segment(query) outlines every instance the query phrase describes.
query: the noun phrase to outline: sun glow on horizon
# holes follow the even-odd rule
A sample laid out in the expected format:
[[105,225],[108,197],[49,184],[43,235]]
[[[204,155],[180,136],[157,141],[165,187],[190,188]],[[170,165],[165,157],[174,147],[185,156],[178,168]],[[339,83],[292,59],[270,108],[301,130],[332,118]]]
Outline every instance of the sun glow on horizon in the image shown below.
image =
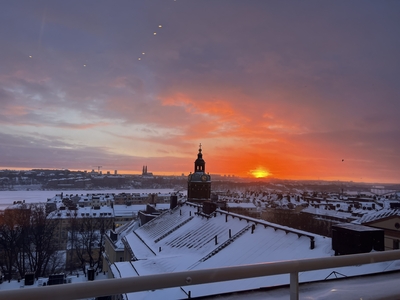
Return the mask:
[[251,170],[249,173],[256,178],[263,178],[267,177],[271,175],[270,172],[263,167],[257,167],[257,169]]

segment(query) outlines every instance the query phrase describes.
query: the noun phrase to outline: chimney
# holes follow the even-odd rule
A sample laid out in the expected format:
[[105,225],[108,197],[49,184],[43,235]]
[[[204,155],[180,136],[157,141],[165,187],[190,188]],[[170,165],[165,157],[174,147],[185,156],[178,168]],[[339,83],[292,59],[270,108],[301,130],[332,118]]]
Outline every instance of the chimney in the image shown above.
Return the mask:
[[116,234],[115,231],[111,230],[113,231],[110,231],[110,239],[114,242],[117,240],[118,236],[117,232]]
[[174,209],[177,206],[178,202],[177,198],[179,198],[175,195],[171,195],[170,198],[170,209]]

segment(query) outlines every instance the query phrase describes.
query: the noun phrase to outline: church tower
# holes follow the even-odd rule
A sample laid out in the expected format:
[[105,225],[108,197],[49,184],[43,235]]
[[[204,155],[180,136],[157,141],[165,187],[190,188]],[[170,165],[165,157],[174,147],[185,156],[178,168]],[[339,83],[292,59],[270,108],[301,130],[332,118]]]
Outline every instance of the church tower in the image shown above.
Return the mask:
[[202,149],[200,143],[197,158],[194,163],[194,173],[190,173],[188,177],[188,201],[201,203],[207,200],[210,200],[211,196],[211,176],[205,173],[205,162],[203,159]]

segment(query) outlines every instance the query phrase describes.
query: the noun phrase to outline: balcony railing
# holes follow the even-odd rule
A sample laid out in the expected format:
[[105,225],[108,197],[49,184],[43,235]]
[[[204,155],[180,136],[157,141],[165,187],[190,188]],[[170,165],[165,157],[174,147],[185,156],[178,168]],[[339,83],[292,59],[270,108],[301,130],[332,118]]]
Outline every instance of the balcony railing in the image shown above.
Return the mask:
[[42,287],[0,291],[0,299],[12,299],[16,300],[35,299],[49,299],[52,295],[57,299],[79,299],[121,294],[166,288],[179,287],[225,281],[283,274],[290,274],[290,299],[294,300],[299,298],[299,289],[298,272],[367,264],[400,259],[400,250],[392,250],[394,251],[374,252],[370,253],[309,259],[274,262],[263,263],[248,265],[219,268],[189,271],[125,278],[112,279]]

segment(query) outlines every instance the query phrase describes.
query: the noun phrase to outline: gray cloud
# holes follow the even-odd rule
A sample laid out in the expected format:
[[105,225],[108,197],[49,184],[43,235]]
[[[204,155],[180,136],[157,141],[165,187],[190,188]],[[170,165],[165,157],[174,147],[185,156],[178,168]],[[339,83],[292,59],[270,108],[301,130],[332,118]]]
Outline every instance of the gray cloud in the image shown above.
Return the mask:
[[[175,151],[204,139],[213,140],[216,145],[228,139],[287,140],[307,143],[322,150],[327,145],[351,149],[362,159],[375,161],[375,168],[397,158],[394,142],[400,123],[397,113],[400,109],[398,78],[400,74],[400,28],[399,23],[400,3],[368,1],[303,2],[235,1],[116,1],[88,1],[17,1],[3,3],[0,13],[0,39],[2,43],[0,62],[0,119],[3,151],[8,155],[2,164],[24,162],[39,160],[41,153],[47,153],[49,158],[63,162],[79,157],[82,164],[89,156],[130,161],[130,156],[113,156],[117,149],[92,148],[88,144],[74,149],[76,143],[63,138],[64,130],[90,130],[87,135],[101,135],[152,144],[159,155],[187,156],[186,150]],[[14,148],[6,148],[24,139],[8,136],[7,127],[18,127],[19,132],[36,130],[44,136],[43,128],[63,129],[51,137],[65,144],[58,148],[40,139]],[[370,146],[361,150],[348,144],[355,135],[360,144]],[[346,137],[345,147],[337,136]]]

